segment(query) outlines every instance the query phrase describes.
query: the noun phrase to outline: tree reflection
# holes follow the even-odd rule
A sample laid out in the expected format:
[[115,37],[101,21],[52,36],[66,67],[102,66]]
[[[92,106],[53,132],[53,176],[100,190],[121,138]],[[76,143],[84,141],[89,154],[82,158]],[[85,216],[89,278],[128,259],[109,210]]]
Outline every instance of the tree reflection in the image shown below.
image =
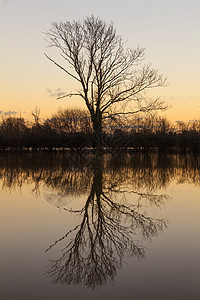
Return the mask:
[[48,248],[53,254],[53,248],[62,247],[61,257],[51,261],[46,272],[52,277],[54,282],[79,284],[83,284],[94,288],[113,280],[118,270],[122,265],[127,256],[134,256],[139,259],[144,257],[145,253],[141,238],[150,239],[160,233],[167,224],[166,220],[152,218],[153,212],[150,207],[161,207],[165,202],[168,196],[160,195],[157,191],[164,189],[173,181],[177,183],[187,183],[200,186],[200,156],[166,155],[140,155],[128,154],[116,157],[105,155],[103,160],[93,162],[93,157],[82,157],[74,155],[38,153],[39,154],[12,154],[0,155],[0,184],[3,192],[10,192],[27,187],[38,196],[43,186],[61,196],[74,199],[78,194],[87,199],[81,209],[71,210],[66,207],[64,211],[75,214],[80,222]]
[[[74,210],[65,208],[66,211],[77,214],[81,217],[80,223],[70,230],[63,236],[52,244],[46,251],[50,250],[60,242],[66,241],[66,243],[62,250],[62,254],[60,258],[51,260],[46,273],[51,277],[55,283],[68,284],[82,284],[94,288],[103,285],[113,280],[116,275],[118,269],[121,267],[126,256],[133,256],[139,259],[145,257],[145,252],[141,243],[138,239],[141,234],[144,239],[150,239],[158,234],[167,224],[167,220],[151,218],[145,211],[149,205],[159,205],[168,197],[165,195],[157,195],[150,193],[140,193],[119,185],[119,176],[113,176],[109,179],[103,176],[102,164],[101,160],[96,160],[93,175],[91,189],[84,205],[80,210]],[[128,195],[131,195],[138,200],[132,201],[127,201]]]
[[[91,164],[91,157],[81,157],[77,155],[51,154],[46,153],[26,154],[11,154],[0,154],[0,181],[1,187],[4,191],[8,190],[10,191],[20,189],[24,186],[28,186],[36,194],[40,194],[40,189],[43,184],[56,190],[73,195],[78,193],[81,195],[87,193],[91,187],[92,179],[94,174]],[[143,155],[127,154],[121,157],[108,156],[104,157],[104,173],[103,175],[104,181],[110,182],[110,177],[117,186],[124,184],[130,185],[136,190],[143,193],[148,190],[151,194],[157,190],[165,188],[173,181],[181,184],[186,183],[193,184],[200,187],[200,156],[178,155]]]

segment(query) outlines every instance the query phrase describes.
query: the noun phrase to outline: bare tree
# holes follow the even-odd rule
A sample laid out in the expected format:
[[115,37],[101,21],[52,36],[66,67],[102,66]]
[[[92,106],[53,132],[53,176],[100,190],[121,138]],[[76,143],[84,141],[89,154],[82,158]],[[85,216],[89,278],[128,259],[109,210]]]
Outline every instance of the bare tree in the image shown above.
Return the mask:
[[35,106],[34,110],[31,112],[33,113],[31,113],[34,118],[34,122],[37,127],[39,125],[40,115],[40,108],[36,106]]
[[[165,78],[149,65],[141,65],[144,58],[144,49],[140,47],[133,49],[125,49],[123,39],[117,34],[113,23],[108,24],[104,21],[97,17],[91,16],[79,21],[53,22],[49,31],[45,33],[50,47],[58,48],[64,63],[52,59],[49,55],[45,54],[47,58],[79,83],[80,87],[77,91],[65,95],[59,98],[75,96],[79,96],[84,100],[92,120],[94,136],[94,145],[98,150],[102,150],[102,121],[106,118],[111,118],[116,120],[124,116],[138,112],[148,112],[160,109],[166,109],[164,102],[158,98],[154,99],[148,98],[146,94],[147,90],[156,87],[164,86],[166,82]],[[133,108],[128,105],[131,102],[135,104]]]

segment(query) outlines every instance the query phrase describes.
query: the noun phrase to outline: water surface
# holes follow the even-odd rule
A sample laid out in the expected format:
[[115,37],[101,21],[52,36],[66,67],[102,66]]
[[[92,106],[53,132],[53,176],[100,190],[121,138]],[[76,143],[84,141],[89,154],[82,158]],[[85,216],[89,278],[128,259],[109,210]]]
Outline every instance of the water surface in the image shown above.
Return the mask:
[[43,154],[0,154],[0,181],[1,187],[0,210],[0,299],[64,299],[74,297],[82,299],[120,299],[124,297],[128,299],[200,299],[200,262],[199,258],[200,248],[200,220],[199,216],[200,206],[200,158],[196,156],[162,155],[125,155],[115,156],[105,155],[100,162],[90,155],[81,157],[76,155],[41,153]]

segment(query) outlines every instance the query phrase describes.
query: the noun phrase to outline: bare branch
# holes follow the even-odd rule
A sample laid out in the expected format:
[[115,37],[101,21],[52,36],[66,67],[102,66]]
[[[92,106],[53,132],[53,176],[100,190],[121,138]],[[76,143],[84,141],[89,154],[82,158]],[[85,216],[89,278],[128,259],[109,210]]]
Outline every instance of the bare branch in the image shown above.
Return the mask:
[[46,57],[47,58],[52,62],[58,67],[67,73],[67,74],[75,79],[80,82],[80,79],[75,76],[66,69],[60,65],[49,56],[48,55],[44,53],[44,54]]
[[67,95],[60,96],[56,98],[58,100],[63,98],[75,96],[79,96],[83,98],[84,100],[84,95],[80,93],[71,93],[69,94],[65,94]]

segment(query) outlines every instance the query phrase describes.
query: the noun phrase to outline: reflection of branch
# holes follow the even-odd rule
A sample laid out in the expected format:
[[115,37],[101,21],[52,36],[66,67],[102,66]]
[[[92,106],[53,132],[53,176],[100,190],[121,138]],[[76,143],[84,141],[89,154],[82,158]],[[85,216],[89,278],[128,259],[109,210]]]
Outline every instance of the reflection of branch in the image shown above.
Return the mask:
[[[65,284],[81,284],[94,288],[113,280],[118,270],[122,265],[125,255],[132,256],[139,258],[144,258],[145,254],[144,249],[139,241],[134,241],[134,235],[141,233],[143,237],[149,239],[154,236],[159,234],[159,231],[166,227],[166,221],[152,218],[147,216],[139,211],[140,206],[127,204],[125,194],[123,204],[116,200],[112,200],[114,191],[106,188],[104,193],[102,182],[102,169],[100,167],[95,170],[90,193],[84,206],[81,210],[69,210],[72,212],[79,212],[82,217],[81,223],[69,231],[62,237],[52,244],[47,250],[51,250],[54,246],[65,239],[71,238],[62,250],[62,255],[59,259],[51,260],[47,268],[47,274],[52,277],[54,282]],[[144,196],[149,198],[150,194],[144,194]],[[140,192],[138,197],[143,197]]]
[[63,240],[74,231],[76,231],[77,228],[81,226],[79,225],[75,226],[71,231],[70,229],[64,236],[57,240],[51,245],[50,245],[46,251],[44,252],[47,252],[54,246],[59,242]]
[[[129,220],[131,224],[131,228],[132,232],[135,232],[138,228],[145,239],[146,238],[150,238],[159,234],[159,230],[162,230],[163,227],[166,227],[166,220],[156,219],[149,217],[145,216],[144,214],[140,213],[136,210],[136,208],[133,209],[131,206],[115,203],[113,201],[103,194],[104,201],[110,206],[110,211],[111,219],[112,221],[112,216],[116,214],[116,213],[124,217],[126,217],[126,222]],[[117,222],[115,222],[115,226],[117,226]]]

